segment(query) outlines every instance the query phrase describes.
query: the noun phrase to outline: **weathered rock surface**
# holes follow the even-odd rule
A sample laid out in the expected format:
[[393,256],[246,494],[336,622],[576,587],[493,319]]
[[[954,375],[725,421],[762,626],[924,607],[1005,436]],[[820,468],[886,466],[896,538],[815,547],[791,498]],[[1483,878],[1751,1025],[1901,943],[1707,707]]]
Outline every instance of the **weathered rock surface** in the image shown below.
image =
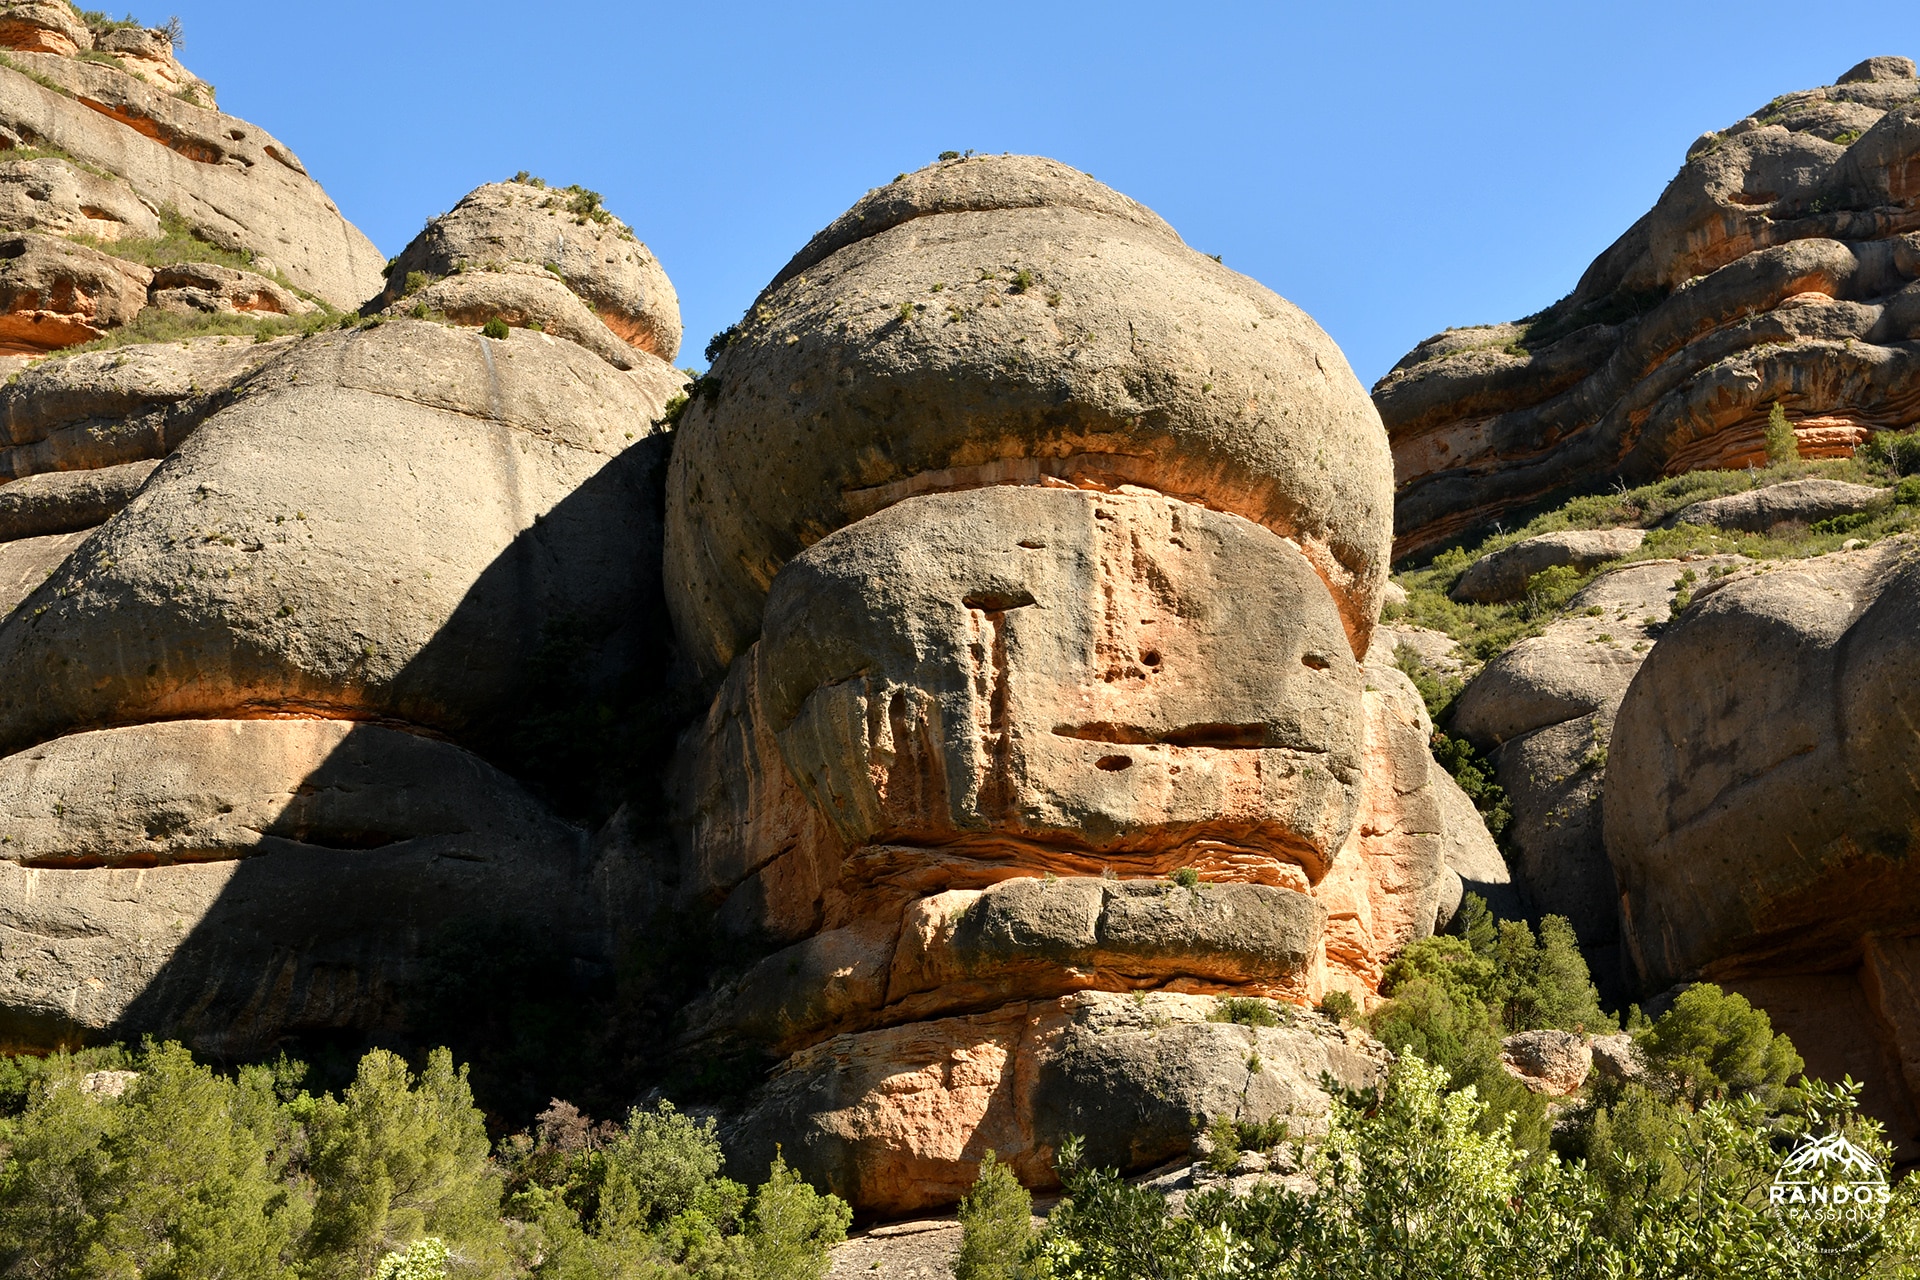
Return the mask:
[[758,635],[765,592],[783,563],[830,532],[915,494],[1011,483],[1143,488],[1250,519],[1295,542],[1334,595],[1354,654],[1365,653],[1386,575],[1388,462],[1375,416],[1332,342],[1294,306],[1179,243],[1156,218],[1085,178],[1028,157],[952,160],[871,195],[817,245],[826,255],[762,293],[681,419],[669,482],[667,590],[681,636],[714,677]]
[[93,47],[92,33],[71,6],[62,0],[30,0],[25,3],[8,3],[0,13],[0,48],[28,52],[41,52],[70,56]]
[[645,579],[646,462],[626,446],[648,434],[665,398],[575,346],[522,330],[499,342],[433,324],[404,321],[310,339],[259,371],[195,432],[136,499],[0,628],[0,743],[13,750],[76,729],[153,719],[286,713],[395,718],[450,733],[476,728],[510,702],[550,620],[568,616],[614,649],[633,642]]
[[[1053,1155],[1068,1134],[1084,1135],[1088,1160],[1129,1170],[1149,1168],[1187,1150],[1198,1127],[1219,1114],[1246,1120],[1286,1117],[1297,1133],[1324,1129],[1327,1102],[1317,1083],[1323,1071],[1354,1088],[1378,1081],[1387,1059],[1380,1045],[1310,1014],[1285,1027],[1252,1027],[1208,1020],[1217,1007],[1212,998],[1157,993],[1134,997],[1089,992],[1054,1000],[1019,1003],[985,1014],[835,1038],[790,1059],[748,1112],[723,1132],[731,1165],[757,1169],[773,1158],[775,1135],[791,1135],[781,1150],[787,1160],[821,1184],[876,1213],[896,1216],[955,1201],[971,1184],[986,1149],[992,1149],[1031,1186],[1054,1186]],[[1248,1069],[1249,1054],[1259,1054],[1260,1071]]]
[[40,235],[23,235],[0,239],[0,350],[12,353],[38,353],[93,340],[110,328],[130,321],[146,304],[152,273],[147,269],[78,244]]
[[58,158],[40,158],[29,160],[0,160],[0,227],[9,232],[35,232],[66,236],[82,235],[107,244],[125,238],[147,238],[160,236],[162,224],[129,184]]
[[178,263],[156,269],[149,288],[149,303],[166,311],[237,312],[294,316],[312,313],[318,308],[268,278],[255,273],[207,263]]
[[1505,1037],[1502,1043],[1501,1061],[1503,1068],[1533,1092],[1559,1097],[1573,1093],[1583,1085],[1594,1063],[1594,1051],[1584,1035],[1568,1031],[1547,1029],[1521,1032]]
[[91,529],[125,507],[158,465],[156,461],[140,461],[90,470],[50,473],[23,478],[0,486],[0,542]]
[[287,351],[294,338],[262,343],[226,337],[210,337],[175,343],[125,346],[111,350],[68,355],[34,364],[0,387],[0,477],[10,479],[50,472],[88,469],[162,457],[182,442],[205,418],[228,403],[231,388],[248,374]]
[[66,533],[19,539],[0,543],[0,614],[11,613],[19,604],[40,587],[84,540],[85,533]]
[[533,182],[514,181],[478,187],[447,214],[433,220],[391,264],[382,301],[390,305],[406,295],[409,274],[444,277],[520,263],[548,272],[585,303],[618,340],[669,363],[678,352],[682,332],[677,295],[658,261],[626,224],[599,208],[597,195],[577,188],[549,188]]
[[[142,31],[121,31],[102,38],[120,65],[81,60],[58,52],[12,52],[12,68],[0,68],[0,131],[16,145],[60,151],[123,182],[150,210],[175,212],[191,232],[225,249],[256,254],[256,264],[270,264],[295,285],[341,308],[356,307],[380,289],[383,259],[367,238],[347,222],[287,146],[254,125],[177,96],[184,90],[210,103],[211,93],[179,69],[163,39]],[[92,233],[104,240],[154,232],[120,214],[124,196],[100,208],[113,216]],[[30,77],[29,72],[59,86],[52,89]],[[45,230],[65,230],[59,223],[46,223]]]
[[1810,525],[1816,521],[1865,511],[1888,503],[1888,490],[1822,478],[1805,478],[1697,502],[1685,507],[1672,518],[1672,523],[1703,525],[1744,532],[1763,533],[1783,524]]
[[479,327],[496,318],[513,327],[534,328],[585,347],[620,369],[632,369],[646,357],[621,339],[568,287],[546,271],[511,262],[502,271],[474,271],[434,282],[387,307],[388,314],[437,313],[457,325]]
[[164,1030],[212,1053],[259,1053],[286,1034],[315,1030],[395,1028],[437,937],[450,926],[512,923],[560,930],[577,955],[605,960],[619,902],[595,899],[585,834],[558,821],[507,777],[457,747],[411,734],[336,720],[177,721],[71,735],[0,760],[0,946],[9,961],[0,977],[0,1038],[11,1050],[88,1037]]
[[1454,331],[1422,343],[1374,388],[1374,396],[1393,442],[1396,473],[1396,557],[1430,551],[1507,513],[1556,495],[1698,469],[1746,466],[1765,459],[1764,428],[1773,403],[1784,406],[1804,458],[1845,455],[1875,430],[1904,428],[1920,417],[1920,287],[1920,86],[1905,58],[1865,62],[1832,86],[1779,97],[1728,129],[1702,137],[1652,210],[1593,263],[1570,296],[1517,324]]
[[832,1266],[826,1280],[950,1280],[962,1241],[962,1229],[956,1218],[950,1216],[889,1223],[856,1233],[832,1250]]
[[[1436,768],[1431,772],[1442,819],[1443,855],[1447,867],[1460,879],[1462,894],[1477,893],[1499,919],[1519,919],[1529,915],[1528,907],[1498,847],[1472,801],[1445,770]],[[1446,926],[1436,925],[1436,932]]]
[[1904,1153],[1920,1149],[1920,1072],[1906,1069],[1920,1043],[1912,929],[1920,891],[1910,866],[1916,818],[1913,780],[1920,772],[1912,726],[1920,712],[1911,686],[1920,586],[1911,542],[1898,540],[1865,550],[1757,567],[1711,585],[1655,649],[1621,705],[1607,770],[1604,810],[1606,843],[1618,878],[1624,936],[1650,990],[1679,979],[1706,978],[1748,994],[1803,1049],[1810,1072],[1832,1079],[1847,1071],[1867,1084],[1865,1103]]
[[1632,1035],[1626,1031],[1592,1038],[1591,1047],[1593,1070],[1598,1077],[1625,1082],[1635,1081],[1644,1077],[1645,1068],[1635,1048]]
[[1558,532],[1538,535],[1483,557],[1467,568],[1449,593],[1456,601],[1495,602],[1515,600],[1526,594],[1528,580],[1552,567],[1566,566],[1583,573],[1639,549],[1645,539],[1644,529],[1624,528],[1620,529]]

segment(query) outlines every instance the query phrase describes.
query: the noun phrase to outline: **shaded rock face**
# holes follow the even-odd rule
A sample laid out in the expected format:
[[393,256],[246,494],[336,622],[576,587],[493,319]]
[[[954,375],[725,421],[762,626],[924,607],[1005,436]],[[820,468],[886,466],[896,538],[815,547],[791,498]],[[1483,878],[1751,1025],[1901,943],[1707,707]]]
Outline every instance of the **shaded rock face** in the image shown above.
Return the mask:
[[1764,428],[1772,404],[1784,406],[1803,458],[1845,455],[1875,430],[1907,427],[1920,416],[1913,390],[1920,359],[1920,87],[1906,58],[1872,59],[1828,87],[1782,96],[1720,133],[1702,136],[1654,208],[1594,262],[1570,296],[1517,324],[1451,331],[1422,343],[1373,389],[1391,438],[1396,472],[1396,558],[1431,551],[1516,509],[1622,478],[1635,483],[1687,470],[1743,466],[1765,459]]
[[[1318,330],[1286,304],[1186,250],[1152,213],[1067,168],[1029,157],[940,164],[871,194],[803,251],[754,307],[682,417],[668,489],[668,593],[688,651],[724,674],[704,723],[684,739],[675,785],[683,902],[712,906],[722,927],[772,950],[688,1010],[689,1053],[762,1052],[783,1064],[727,1130],[736,1159],[786,1157],[869,1213],[894,1214],[953,1202],[991,1147],[1036,1186],[1051,1183],[1053,1151],[1066,1132],[1089,1132],[1095,1158],[1137,1169],[1187,1149],[1195,1117],[1323,1110],[1318,1072],[1370,1080],[1379,1063],[1335,1032],[1208,1022],[1222,994],[1305,1005],[1336,989],[1372,1001],[1387,959],[1456,910],[1461,891],[1420,697],[1391,661],[1363,662],[1382,583],[1383,442]],[[1250,1083],[1245,1058],[1254,1047],[1271,1067]]]
[[1624,938],[1650,990],[1681,980],[1708,978],[1746,993],[1805,1049],[1810,1072],[1849,1071],[1869,1084],[1867,1102],[1905,1152],[1920,1146],[1915,1100],[1920,1097],[1920,990],[1909,974],[1920,885],[1911,868],[1916,823],[1913,667],[1920,583],[1912,542],[1900,539],[1874,548],[1747,570],[1709,585],[1651,654],[1621,703],[1605,777],[1605,840],[1618,881]]
[[[571,826],[495,764],[559,624],[588,686],[644,668],[658,603],[657,418],[677,379],[649,356],[625,372],[571,342],[525,330],[498,341],[442,324],[407,322],[260,344],[218,338],[84,354],[41,363],[0,388],[0,457],[16,479],[0,486],[0,660],[12,693],[0,760],[0,1038],[11,1049],[158,1031],[222,1054],[256,1054],[294,1034],[404,1032],[448,938],[503,928],[559,938],[572,964],[603,967],[645,906],[648,878],[631,843]],[[225,288],[243,273],[214,271],[200,282]]]
[[668,591],[677,625],[695,659],[716,678],[758,635],[767,590],[783,564],[828,533],[913,495],[1019,482],[1112,490],[1129,484],[1249,519],[1294,542],[1333,595],[1355,656],[1365,652],[1384,584],[1390,520],[1388,461],[1377,418],[1334,344],[1293,305],[1184,246],[1157,217],[1060,164],[1031,157],[984,157],[942,163],[870,194],[807,249],[749,310],[682,418],[669,480]]

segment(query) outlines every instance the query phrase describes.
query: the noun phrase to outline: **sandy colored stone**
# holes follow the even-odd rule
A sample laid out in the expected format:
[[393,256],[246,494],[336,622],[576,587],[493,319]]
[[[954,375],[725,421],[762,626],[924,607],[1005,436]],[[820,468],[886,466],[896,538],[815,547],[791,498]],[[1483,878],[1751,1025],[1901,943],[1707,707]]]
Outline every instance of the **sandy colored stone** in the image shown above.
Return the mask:
[[505,775],[449,743],[339,720],[174,721],[63,737],[0,760],[0,804],[6,832],[0,855],[0,1037],[11,1048],[154,1030],[182,1038],[205,1053],[259,1053],[289,1033],[400,1027],[415,984],[449,929],[516,926],[557,932],[583,959],[606,956],[616,904],[594,898],[595,886],[614,882],[591,872],[585,834],[558,821]]
[[[1526,904],[1499,849],[1477,808],[1445,770],[1435,767],[1431,774],[1442,817],[1444,863],[1461,882],[1461,892],[1480,895],[1498,919],[1517,919],[1527,916]],[[1444,930],[1445,924],[1439,924],[1435,931]]]
[[65,236],[86,236],[108,244],[126,237],[156,237],[162,232],[159,220],[127,184],[57,158],[44,158],[29,160],[0,160],[0,227],[11,232],[37,232]]
[[145,306],[151,271],[78,244],[30,233],[0,239],[0,349],[12,353],[38,353],[86,342],[103,335],[110,328],[129,322]]
[[229,312],[295,316],[313,313],[318,308],[270,279],[255,273],[207,263],[179,263],[156,269],[149,291],[151,305],[173,312]]
[[1593,1037],[1590,1045],[1594,1073],[1599,1078],[1630,1082],[1644,1078],[1646,1069],[1635,1048],[1632,1034],[1625,1032]]
[[1561,1098],[1577,1091],[1584,1083],[1593,1066],[1594,1053],[1585,1036],[1571,1031],[1555,1030],[1532,1030],[1509,1035],[1502,1040],[1501,1063],[1506,1071],[1533,1092]]
[[972,834],[1077,846],[1131,869],[1133,847],[1167,848],[1169,831],[1202,864],[1209,846],[1299,867],[1316,880],[1354,822],[1362,728],[1360,670],[1347,651],[1339,614],[1317,575],[1292,544],[1247,521],[1160,497],[1004,486],[910,499],[814,545],[776,581],[757,661],[760,706],[795,777],[847,844],[957,842]]
[[[180,99],[169,89],[116,67],[49,54],[10,53],[19,70],[0,68],[0,130],[32,146],[60,150],[125,181],[152,209],[176,209],[196,234],[233,251],[250,251],[276,266],[292,283],[341,308],[356,307],[379,290],[384,259],[368,239],[346,221],[286,145],[250,123]],[[57,92],[31,80],[25,70],[52,80],[68,92]]]
[[442,314],[452,324],[479,327],[496,318],[513,327],[538,327],[549,335],[577,343],[623,370],[633,368],[646,357],[617,336],[586,304],[555,276],[541,269],[510,262],[502,271],[472,271],[434,282],[388,306],[388,314],[407,314],[418,308]]
[[708,674],[717,675],[759,633],[766,590],[782,564],[829,532],[915,494],[1012,483],[1145,488],[1250,519],[1296,541],[1338,602],[1353,654],[1364,653],[1385,580],[1389,473],[1381,430],[1338,350],[1299,309],[1128,214],[1089,210],[1085,181],[1063,182],[1061,203],[1040,203],[1053,180],[1026,158],[969,160],[984,175],[1004,164],[1038,189],[1018,206],[926,213],[853,240],[761,295],[681,419],[669,484],[667,575],[670,603],[683,639]]
[[1869,510],[1890,501],[1887,489],[1820,478],[1806,478],[1696,502],[1682,509],[1671,519],[1674,524],[1694,524],[1752,533],[1764,533],[1782,524],[1810,525],[1820,520]]
[[0,618],[8,615],[50,578],[87,536],[85,532],[69,532],[0,542]]
[[[1327,1102],[1317,1083],[1323,1071],[1352,1087],[1378,1082],[1387,1057],[1377,1044],[1309,1015],[1291,1027],[1254,1027],[1207,1020],[1218,1006],[1210,996],[1081,994],[1057,1000],[1016,1004],[988,1013],[836,1038],[796,1056],[722,1132],[731,1166],[756,1169],[771,1160],[776,1142],[789,1162],[866,1213],[893,1217],[954,1202],[972,1183],[985,1150],[992,1149],[1031,1187],[1055,1186],[1052,1157],[1067,1134],[1083,1134],[1089,1161],[1126,1170],[1146,1169],[1189,1150],[1197,1117],[1288,1118],[1298,1133],[1324,1127]],[[1257,1051],[1263,1068],[1249,1072],[1248,1053]]]
[[224,336],[161,344],[139,344],[39,361],[0,387],[0,475],[10,479],[51,472],[98,468],[160,458],[180,444],[205,418],[228,403],[232,386],[264,363],[285,353],[296,340],[289,338],[263,343]]
[[[181,66],[174,54],[172,42],[164,30],[138,27],[124,27],[93,33],[94,50],[114,57],[122,69],[170,94],[201,87],[202,82]],[[212,95],[207,93],[205,100],[211,106]]]
[[950,1280],[962,1239],[962,1229],[956,1219],[949,1217],[886,1224],[864,1232],[858,1232],[832,1250],[832,1266],[826,1280]]
[[1778,402],[1794,427],[1801,457],[1845,456],[1876,430],[1905,429],[1914,419],[1916,310],[1906,299],[1920,260],[1920,81],[1899,74],[1903,59],[1885,59],[1837,84],[1776,98],[1733,126],[1701,137],[1655,206],[1591,265],[1572,294],[1523,323],[1448,332],[1422,343],[1373,389],[1393,443],[1397,486],[1396,557],[1436,550],[1517,510],[1616,480],[1637,484],[1682,471],[1765,465],[1768,412]]
[[43,589],[40,603],[0,625],[0,740],[15,748],[78,728],[145,719],[293,712],[395,717],[450,733],[473,728],[506,711],[550,620],[568,616],[609,663],[640,641],[649,481],[658,453],[629,447],[646,438],[665,398],[578,347],[519,329],[502,342],[432,324],[402,321],[303,341],[251,377],[230,405],[201,424],[134,501]]
[[63,0],[30,0],[24,3],[10,3],[0,10],[0,48],[15,51],[46,53],[70,57],[93,47],[93,35],[72,7]]
[[0,486],[0,541],[67,533],[87,529],[102,523],[130,502],[158,464],[153,461],[141,461],[85,471],[52,473],[24,478]]
[[382,298],[392,304],[404,295],[409,274],[419,272],[438,277],[518,263],[545,269],[586,304],[618,339],[669,364],[679,351],[682,329],[676,292],[659,262],[626,224],[606,213],[600,218],[572,211],[578,193],[519,182],[487,184],[468,194],[451,212],[434,219],[392,263]]
[[1583,573],[1639,549],[1646,536],[1643,529],[1625,528],[1620,529],[1567,531],[1537,535],[1486,556],[1470,565],[1449,593],[1456,600],[1486,603],[1515,600],[1526,594],[1529,579],[1551,567],[1566,566]]
[[1899,541],[1864,550],[1764,566],[1712,584],[1654,649],[1619,710],[1608,760],[1604,804],[1605,839],[1622,891],[1625,931],[1645,980],[1655,987],[1710,966],[1778,972],[1829,964],[1868,931],[1902,925],[1920,902],[1920,886],[1906,870],[1916,768],[1911,683],[1915,588],[1910,545]]
[[897,921],[867,922],[824,932],[775,953],[695,1003],[689,1012],[688,1042],[734,1041],[790,1052],[835,1033],[920,1020],[1016,1000],[1043,998],[1085,989],[1145,989],[1177,982],[1185,989],[1227,990],[1253,982],[1264,995],[1288,993],[1305,1002],[1307,972],[1318,958],[1325,912],[1306,894],[1270,886],[1226,883],[1181,887],[1168,881],[1016,876],[982,890],[951,890],[909,903]]

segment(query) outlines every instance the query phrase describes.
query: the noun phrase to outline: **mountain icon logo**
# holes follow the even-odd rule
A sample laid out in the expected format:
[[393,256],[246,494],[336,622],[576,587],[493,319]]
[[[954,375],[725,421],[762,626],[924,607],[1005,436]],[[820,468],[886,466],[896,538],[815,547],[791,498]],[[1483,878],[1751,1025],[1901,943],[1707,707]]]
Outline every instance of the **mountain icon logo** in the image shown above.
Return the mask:
[[1786,1156],[1768,1190],[1768,1203],[1775,1215],[1807,1245],[1823,1253],[1851,1249],[1869,1238],[1879,1225],[1891,1192],[1881,1159],[1836,1129],[1823,1133],[1810,1133],[1800,1139]]

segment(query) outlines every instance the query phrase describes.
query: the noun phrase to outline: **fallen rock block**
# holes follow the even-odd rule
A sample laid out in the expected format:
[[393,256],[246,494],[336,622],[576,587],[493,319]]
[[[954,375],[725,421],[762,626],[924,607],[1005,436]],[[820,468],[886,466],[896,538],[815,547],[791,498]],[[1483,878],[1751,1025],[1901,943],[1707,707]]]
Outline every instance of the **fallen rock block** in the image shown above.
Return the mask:
[[1693,503],[1674,515],[1670,523],[1704,525],[1739,532],[1764,533],[1782,524],[1809,525],[1819,520],[1866,511],[1889,501],[1888,490],[1827,479],[1807,478]]
[[1533,1092],[1558,1097],[1574,1093],[1584,1083],[1593,1065],[1593,1051],[1586,1038],[1579,1033],[1549,1029],[1519,1032],[1502,1040],[1501,1062],[1506,1071]]
[[0,352],[39,353],[87,342],[104,335],[108,329],[131,321],[145,305],[152,274],[148,269],[72,242],[31,234],[0,239]]
[[206,312],[234,312],[295,316],[313,313],[318,308],[267,277],[248,271],[207,263],[177,263],[157,269],[150,287],[150,304],[163,310],[177,313]]

